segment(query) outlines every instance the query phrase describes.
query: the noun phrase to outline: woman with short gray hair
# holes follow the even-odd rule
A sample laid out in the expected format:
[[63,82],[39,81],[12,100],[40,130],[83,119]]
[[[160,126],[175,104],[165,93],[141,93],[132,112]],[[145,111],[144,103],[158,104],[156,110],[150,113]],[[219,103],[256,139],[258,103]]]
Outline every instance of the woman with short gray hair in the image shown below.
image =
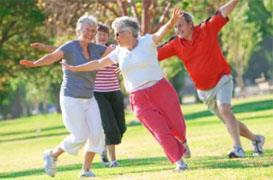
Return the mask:
[[[80,173],[80,177],[89,176],[95,176],[90,170],[95,153],[101,154],[104,149],[105,140],[104,133],[101,122],[101,118],[97,102],[93,94],[96,72],[84,72],[76,73],[69,70],[63,69],[63,80],[60,95],[60,103],[62,111],[63,121],[66,128],[71,134],[63,140],[55,149],[45,151],[44,156],[44,166],[46,173],[50,176],[55,176],[56,170],[56,162],[58,157],[64,152],[71,154],[77,154],[81,148],[85,145],[85,155],[83,164],[83,168]],[[97,59],[99,59],[107,49],[103,46],[92,43],[90,43],[96,35],[97,23],[96,19],[92,16],[81,16],[77,22],[76,31],[77,39],[67,42],[51,53],[46,55],[35,61],[25,60],[21,60],[20,64],[27,67],[38,67],[52,64],[63,58],[64,62],[75,65],[79,65]]]
[[116,18],[114,22],[112,23],[112,27],[114,30],[117,29],[130,30],[132,33],[133,37],[137,38],[139,35],[139,31],[140,31],[139,27],[139,23],[138,22],[135,18],[126,16],[124,16],[122,17]]
[[109,65],[118,63],[123,76],[126,89],[129,93],[131,106],[137,117],[156,139],[160,144],[169,160],[176,165],[175,171],[182,171],[188,167],[183,161],[183,157],[190,157],[190,151],[186,143],[186,129],[183,115],[180,106],[178,97],[172,85],[164,78],[164,74],[159,65],[157,57],[157,45],[182,16],[182,13],[180,9],[175,9],[170,20],[155,33],[142,36],[138,36],[139,32],[139,26],[136,20],[130,17],[122,17],[116,18],[112,24],[115,34],[117,43],[120,44],[110,54],[101,59],[77,66],[69,65],[66,63],[62,63],[66,69],[77,72],[96,70]]

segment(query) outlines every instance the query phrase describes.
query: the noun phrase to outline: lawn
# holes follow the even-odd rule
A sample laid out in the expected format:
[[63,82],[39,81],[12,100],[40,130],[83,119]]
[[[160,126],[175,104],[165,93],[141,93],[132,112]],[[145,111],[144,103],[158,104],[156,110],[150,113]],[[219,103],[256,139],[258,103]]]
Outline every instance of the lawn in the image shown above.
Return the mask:
[[[259,96],[233,100],[234,107],[233,110],[236,114],[237,118],[248,125],[250,129],[258,133],[266,136],[265,152],[263,156],[259,157],[252,157],[252,148],[251,143],[247,140],[242,138],[242,143],[248,157],[241,159],[227,159],[227,153],[232,147],[230,138],[224,126],[217,118],[207,111],[203,104],[183,105],[182,108],[186,118],[187,128],[187,134],[192,153],[192,158],[185,161],[189,164],[189,169],[181,173],[175,173],[171,170],[175,167],[168,162],[166,158],[158,144],[143,126],[136,122],[135,117],[129,112],[126,116],[128,128],[123,140],[122,144],[117,147],[117,156],[121,165],[119,168],[105,168],[100,162],[99,157],[96,157],[93,165],[93,172],[97,175],[97,179],[203,179],[273,179],[273,95]],[[66,130],[64,129],[60,115],[55,114],[53,115],[44,115],[22,118],[16,120],[0,121],[0,179],[52,179],[44,174],[42,166],[43,165],[42,154],[45,149],[55,147],[67,134]],[[77,156],[73,156],[65,154],[59,158],[56,179],[61,179],[65,180],[74,179],[78,179],[78,173],[81,167],[82,156],[82,152]]]

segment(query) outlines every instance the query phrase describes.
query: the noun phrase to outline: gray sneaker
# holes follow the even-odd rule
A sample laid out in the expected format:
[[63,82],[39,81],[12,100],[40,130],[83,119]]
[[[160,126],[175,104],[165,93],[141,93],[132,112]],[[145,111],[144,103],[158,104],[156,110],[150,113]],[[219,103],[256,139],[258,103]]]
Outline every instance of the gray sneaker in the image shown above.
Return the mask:
[[109,166],[111,168],[119,167],[121,165],[116,161],[112,161]]
[[252,141],[253,149],[254,152],[253,153],[254,156],[258,156],[263,154],[263,146],[265,142],[265,137],[261,135],[257,135],[256,138],[256,140],[254,141]]
[[185,170],[189,168],[188,167],[187,164],[183,162],[182,164],[176,166],[176,169],[175,167],[174,172],[180,172]]
[[183,158],[190,158],[191,156],[191,152],[189,147],[186,141],[185,143],[184,141],[183,145],[185,149],[185,152],[183,154]]
[[46,150],[44,153],[43,160],[44,158],[44,169],[47,175],[53,177],[55,176],[56,172],[56,162],[57,160],[53,157],[52,156],[52,150]]
[[88,177],[96,177],[95,174],[91,171],[86,171],[83,169],[82,169],[79,174],[80,179],[81,178]]
[[229,158],[241,158],[245,157],[245,155],[244,150],[240,147],[235,147],[233,151],[231,151],[228,155]]

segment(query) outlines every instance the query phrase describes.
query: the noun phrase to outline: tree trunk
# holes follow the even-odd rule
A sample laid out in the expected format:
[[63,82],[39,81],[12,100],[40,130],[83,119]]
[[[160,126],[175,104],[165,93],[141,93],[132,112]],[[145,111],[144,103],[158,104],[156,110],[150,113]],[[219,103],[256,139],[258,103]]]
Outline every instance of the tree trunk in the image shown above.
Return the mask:
[[149,14],[150,7],[152,3],[152,0],[143,0],[143,5],[141,24],[141,33],[144,34],[148,32],[149,32],[150,28],[150,12]]
[[244,71],[243,62],[242,60],[238,60],[238,64],[236,68],[237,74],[236,79],[237,87],[239,91],[238,92],[238,96],[244,96],[245,87],[243,79],[243,75]]
[[22,89],[21,89],[20,85],[17,90],[16,90],[14,94],[14,98],[11,104],[11,117],[13,118],[17,118],[21,116],[23,111],[22,105],[21,102],[21,97],[20,99]]

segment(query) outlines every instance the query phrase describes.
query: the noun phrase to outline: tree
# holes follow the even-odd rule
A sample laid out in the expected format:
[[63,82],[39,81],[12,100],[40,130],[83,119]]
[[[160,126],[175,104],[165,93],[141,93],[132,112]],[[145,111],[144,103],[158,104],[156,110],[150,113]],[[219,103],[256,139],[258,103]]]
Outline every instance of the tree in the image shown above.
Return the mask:
[[248,13],[250,9],[249,7],[249,3],[243,2],[238,4],[238,6],[234,11],[230,17],[230,21],[228,25],[224,28],[222,32],[222,36],[223,48],[227,55],[228,60],[235,69],[237,74],[236,78],[236,82],[242,94],[244,90],[244,86],[243,75],[248,64],[250,58],[254,50],[261,41],[262,37],[258,27],[254,22],[249,21],[248,17]]
[[29,48],[29,44],[30,44],[32,40],[47,41],[42,34],[45,29],[42,28],[43,24],[44,16],[40,9],[36,5],[37,1],[33,0],[2,0],[0,3],[0,68],[0,94],[1,98],[0,101],[0,112],[5,114],[10,113],[12,118],[19,117],[24,111],[25,102],[24,95],[26,93],[25,88],[25,84],[23,80],[26,76],[30,76],[34,73],[41,73],[38,71],[26,72],[18,64],[18,60],[27,55],[29,57],[34,57],[35,53]]

